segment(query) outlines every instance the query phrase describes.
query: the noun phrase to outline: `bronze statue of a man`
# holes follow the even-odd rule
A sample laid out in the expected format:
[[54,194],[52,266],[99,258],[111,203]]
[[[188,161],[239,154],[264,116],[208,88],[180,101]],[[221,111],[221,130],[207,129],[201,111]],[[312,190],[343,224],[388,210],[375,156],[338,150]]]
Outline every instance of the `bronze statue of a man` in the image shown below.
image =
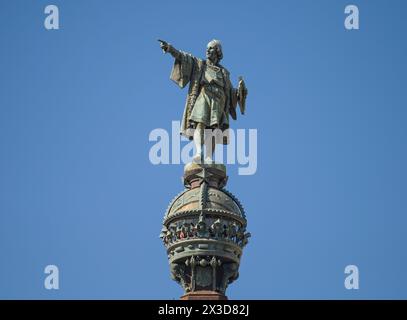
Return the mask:
[[183,115],[181,126],[181,133],[190,139],[194,140],[196,148],[196,153],[194,157],[194,162],[202,163],[203,159],[203,148],[204,143],[206,147],[207,162],[211,161],[216,142],[226,144],[228,143],[228,135],[222,134],[222,140],[219,142],[215,135],[211,134],[209,140],[206,134],[208,129],[219,129],[223,134],[229,127],[229,115],[236,121],[236,107],[238,103],[241,111],[244,115],[247,92],[243,79],[240,78],[237,90],[232,86],[228,71],[219,63],[223,57],[222,47],[219,40],[213,40],[208,43],[206,51],[206,60],[202,60],[187,53],[178,50],[168,43],[159,39],[162,50],[166,53],[170,53],[175,59],[170,78],[180,87],[183,88],[189,83],[189,88]]

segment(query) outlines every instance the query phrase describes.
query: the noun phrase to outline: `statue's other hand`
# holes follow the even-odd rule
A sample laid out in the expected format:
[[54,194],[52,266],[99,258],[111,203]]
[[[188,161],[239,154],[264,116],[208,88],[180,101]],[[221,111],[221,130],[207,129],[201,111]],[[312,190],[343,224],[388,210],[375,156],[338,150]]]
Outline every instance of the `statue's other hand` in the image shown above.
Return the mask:
[[243,95],[247,96],[248,92],[247,88],[244,81],[242,77],[239,77],[238,90],[238,92],[243,94]]

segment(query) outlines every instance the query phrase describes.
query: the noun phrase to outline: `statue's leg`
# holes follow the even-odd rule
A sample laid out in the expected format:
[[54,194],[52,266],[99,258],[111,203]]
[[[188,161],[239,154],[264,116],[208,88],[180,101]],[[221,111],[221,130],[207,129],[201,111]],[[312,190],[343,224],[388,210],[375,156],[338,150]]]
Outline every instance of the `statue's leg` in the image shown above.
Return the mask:
[[213,130],[207,129],[204,131],[206,132],[205,141],[206,155],[205,162],[212,162],[213,156],[215,149],[216,144],[215,140],[215,136],[213,134]]
[[194,133],[193,138],[195,144],[196,150],[196,154],[193,159],[195,163],[202,163],[203,161],[203,156],[202,147],[204,143],[204,133],[205,125],[202,123],[197,123]]

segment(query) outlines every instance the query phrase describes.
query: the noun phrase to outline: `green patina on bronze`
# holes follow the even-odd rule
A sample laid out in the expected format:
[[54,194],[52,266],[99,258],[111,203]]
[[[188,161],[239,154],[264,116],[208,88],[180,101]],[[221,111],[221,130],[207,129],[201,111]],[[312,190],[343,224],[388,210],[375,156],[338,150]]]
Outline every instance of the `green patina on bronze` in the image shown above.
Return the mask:
[[[242,77],[239,78],[238,89],[233,88],[230,78],[230,72],[219,63],[223,57],[223,53],[221,44],[219,40],[213,40],[208,43],[206,51],[206,60],[198,58],[190,54],[176,49],[171,45],[165,41],[159,39],[161,47],[165,53],[169,53],[175,58],[170,77],[180,88],[184,88],[189,82],[189,87],[184,109],[181,125],[181,133],[185,136],[195,141],[197,149],[196,161],[201,160],[203,156],[200,151],[205,139],[203,129],[219,129],[224,135],[219,134],[215,137],[214,141],[210,143],[211,147],[210,159],[214,150],[214,144],[218,143],[229,144],[228,134],[226,130],[229,128],[229,116],[236,120],[236,107],[239,104],[242,115],[245,111],[246,99],[248,92]],[[195,129],[202,130],[196,136]]]

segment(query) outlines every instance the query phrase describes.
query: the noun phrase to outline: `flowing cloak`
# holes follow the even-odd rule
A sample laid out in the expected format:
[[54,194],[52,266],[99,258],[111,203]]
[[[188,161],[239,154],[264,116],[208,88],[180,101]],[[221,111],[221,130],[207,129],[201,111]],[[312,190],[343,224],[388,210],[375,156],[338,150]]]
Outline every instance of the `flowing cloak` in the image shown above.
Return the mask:
[[[201,92],[202,88],[201,80],[206,68],[206,61],[195,57],[187,53],[177,51],[175,55],[175,59],[170,78],[172,80],[181,88],[184,88],[189,82],[189,88],[181,123],[181,134],[192,140],[193,138],[194,121],[190,121],[190,117],[196,101]],[[229,113],[233,119],[236,120],[237,90],[233,88],[230,80],[229,73],[224,67],[220,66],[223,75],[224,83],[225,105],[223,109],[223,115],[217,127],[222,131],[223,135],[221,143],[225,144],[229,144],[228,133],[229,123]]]

